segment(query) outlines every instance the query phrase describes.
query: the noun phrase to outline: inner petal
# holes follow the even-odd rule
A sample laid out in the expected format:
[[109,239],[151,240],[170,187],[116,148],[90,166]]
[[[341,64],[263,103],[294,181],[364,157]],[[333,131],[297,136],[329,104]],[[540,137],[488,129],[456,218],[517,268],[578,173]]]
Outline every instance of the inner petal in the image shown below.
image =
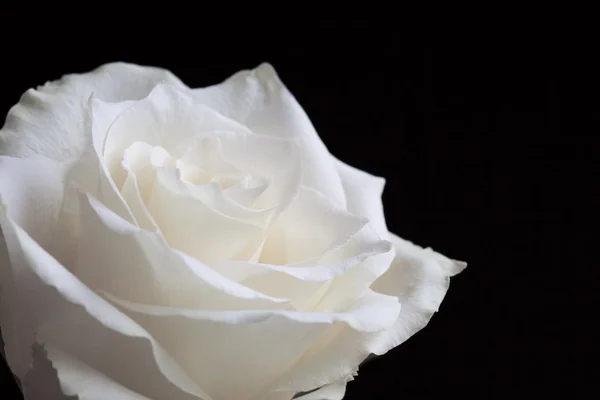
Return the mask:
[[[117,186],[121,187],[126,177],[126,171],[120,166],[125,151],[136,141],[144,142],[153,147],[158,146],[163,148],[176,159],[180,157],[179,150],[181,144],[204,133],[210,132],[221,129],[246,134],[251,133],[248,129],[236,122],[223,116],[210,108],[200,104],[196,104],[194,100],[186,94],[169,85],[159,84],[154,88],[150,94],[119,115],[108,131],[102,152],[106,165]],[[154,158],[159,164],[165,162],[162,158],[164,152],[155,150]]]
[[241,174],[240,170],[234,166],[224,158],[220,138],[216,135],[207,134],[202,136],[195,137],[179,146],[181,148],[185,148],[181,161],[188,165],[193,165],[205,171],[212,176],[220,174]]
[[248,259],[260,242],[262,229],[239,219],[226,216],[207,206],[194,195],[188,186],[179,179],[176,169],[160,168],[157,171],[157,178],[148,202],[148,208],[170,245],[204,262],[227,259]]
[[316,190],[302,186],[295,201],[281,214],[270,230],[261,255],[260,262],[265,264],[286,265],[302,262],[321,255],[327,251],[345,243],[367,224],[366,220],[338,208]]

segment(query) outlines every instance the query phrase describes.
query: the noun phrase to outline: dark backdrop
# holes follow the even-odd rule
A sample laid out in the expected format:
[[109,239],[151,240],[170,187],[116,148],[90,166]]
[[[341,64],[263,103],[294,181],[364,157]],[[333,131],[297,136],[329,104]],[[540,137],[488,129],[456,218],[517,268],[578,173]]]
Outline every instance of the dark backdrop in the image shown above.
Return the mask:
[[[447,42],[425,47],[410,46],[406,37],[364,22],[340,24],[330,21],[310,25],[313,36],[301,40],[253,35],[217,47],[207,39],[182,45],[138,43],[121,47],[105,41],[81,47],[74,46],[72,36],[41,43],[24,42],[28,52],[11,45],[2,52],[0,110],[3,116],[25,90],[66,73],[87,71],[105,62],[120,60],[169,68],[191,87],[216,83],[240,69],[251,68],[264,61],[271,62],[307,112],[330,151],[349,164],[387,178],[384,205],[390,230],[412,241],[470,263],[468,269],[454,279],[444,303],[427,327],[401,346],[361,368],[358,378],[349,385],[346,399],[427,399],[453,396],[478,399],[526,396],[575,399],[592,378],[593,366],[584,361],[599,354],[591,345],[593,320],[588,284],[598,283],[598,259],[581,257],[595,246],[598,228],[589,219],[598,201],[597,148],[598,111],[593,100],[596,80],[592,67],[572,49],[568,50],[548,41]],[[2,367],[2,399],[19,398],[7,370]]]

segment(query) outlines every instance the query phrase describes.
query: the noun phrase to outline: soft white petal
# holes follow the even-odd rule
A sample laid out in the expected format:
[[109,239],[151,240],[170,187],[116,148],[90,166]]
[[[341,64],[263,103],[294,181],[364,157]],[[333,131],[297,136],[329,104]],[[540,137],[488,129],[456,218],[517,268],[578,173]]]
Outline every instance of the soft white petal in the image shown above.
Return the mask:
[[429,248],[424,249],[390,233],[390,237],[396,249],[396,257],[389,270],[374,283],[372,288],[378,292],[398,297],[403,306],[400,316],[393,328],[375,337],[371,345],[371,349],[374,354],[380,355],[399,345],[427,325],[433,314],[437,312],[444,297],[449,287],[450,277],[460,272],[466,267],[466,263],[458,261],[453,261]]
[[143,198],[135,175],[131,172],[129,172],[121,190],[121,193],[125,201],[128,205],[139,227],[152,232],[160,232],[160,230],[143,201]]
[[336,206],[327,198],[315,190],[307,187],[301,187],[295,201],[279,217],[270,230],[259,262],[266,264],[283,265],[298,263],[320,255],[328,249],[340,246],[345,243],[366,224],[367,220],[351,214]]
[[[226,276],[262,293],[277,297],[286,296],[298,310],[309,311],[333,311],[345,308],[365,291],[376,277],[375,271],[384,269],[390,264],[379,265],[391,256],[391,243],[382,241],[375,235],[368,234],[369,227],[365,227],[339,248],[327,249],[324,254],[301,263],[284,266],[246,262],[230,262],[213,264],[213,267]],[[359,274],[353,273],[355,269],[368,271],[372,275],[370,283],[366,272]],[[352,279],[346,279],[345,275],[352,275]]]
[[[187,141],[180,146],[186,148],[180,160],[189,165],[194,165],[207,172],[208,176],[214,176],[220,174],[229,174],[244,173],[229,162],[223,155],[222,142],[218,131],[214,131]],[[249,133],[244,133],[241,135],[245,136]]]
[[[365,226],[366,221],[337,208],[321,194],[313,189],[301,187],[298,197],[281,216],[271,229],[262,251],[260,263],[248,262],[213,262],[213,267],[226,276],[260,292],[276,297],[284,296],[290,299],[295,307],[302,310],[335,310],[345,307],[368,288],[371,283],[386,270],[393,257],[391,243],[381,240],[371,226]],[[356,273],[353,269],[361,270]]]
[[88,193],[93,196],[118,215],[128,221],[135,223],[136,220],[129,206],[121,194],[118,188],[106,169],[106,167],[93,149],[88,147],[80,159],[77,160],[68,170],[65,180],[69,187],[73,187],[81,191]]
[[256,203],[259,198],[265,191],[268,187],[269,183],[267,179],[257,178],[259,179],[253,179],[254,183],[250,186],[247,182],[249,179],[239,182],[232,186],[224,190],[224,194],[232,200],[244,207],[251,208],[256,208]]
[[251,135],[243,135],[232,132],[218,132],[218,138],[220,139],[223,157],[231,164],[241,171],[251,176],[268,180],[269,186],[258,200],[257,208],[277,207],[278,212],[284,210],[295,198],[301,182],[304,169],[301,156],[301,150],[298,146],[296,141],[287,139],[255,134]]
[[334,163],[341,179],[345,194],[348,211],[369,219],[369,223],[376,231],[382,239],[389,239],[388,231],[385,220],[382,199],[382,193],[384,188],[385,182],[384,178],[374,176],[342,162],[336,159]]
[[238,72],[221,84],[192,90],[197,101],[208,106],[246,126],[256,133],[287,138],[297,138],[303,151],[305,169],[302,184],[316,189],[328,197],[340,207],[345,207],[345,196],[340,179],[336,171],[331,157],[305,112],[294,97],[280,80],[272,66],[268,64],[261,64],[257,69]]
[[[369,293],[357,301],[350,309],[335,313],[311,313],[275,310],[224,311],[190,310],[148,306],[129,302],[107,295],[113,303],[151,332],[154,336],[199,383],[211,396],[221,399],[249,399],[263,392],[269,393],[274,380],[293,365],[321,334],[336,326],[344,326],[353,331],[376,332],[392,324],[401,310],[396,298]],[[313,389],[314,385],[304,390]],[[346,351],[353,352],[351,347]]]
[[262,239],[262,229],[252,224],[239,219],[230,217],[206,206],[202,201],[195,197],[190,188],[180,181],[176,169],[161,168],[157,169],[157,180],[154,186],[147,205],[148,210],[160,228],[164,236],[172,247],[182,251],[204,262],[233,259],[248,259],[259,245]]
[[64,394],[75,396],[76,394],[78,400],[150,400],[150,398],[136,393],[70,355],[57,348],[50,346],[46,346],[47,355],[53,366],[56,370]]
[[33,361],[32,368],[26,373],[24,378],[19,383],[24,400],[44,400],[48,399],[55,400],[80,400],[75,396],[70,396],[64,393],[61,387],[56,370],[47,356],[47,353],[41,345],[35,344],[33,347]]
[[137,101],[131,100],[113,103],[107,102],[100,100],[94,95],[89,98],[89,103],[92,114],[92,140],[93,146],[100,159],[102,159],[102,157],[104,146],[109,129],[116,120],[119,115],[137,103]]
[[248,129],[205,106],[196,104],[186,93],[168,85],[160,84],[153,89],[149,95],[120,114],[110,128],[106,137],[103,150],[104,159],[108,169],[119,187],[124,179],[124,173],[120,164],[126,149],[133,143],[137,141],[145,142],[153,146],[161,146],[176,159],[187,149],[185,145],[186,141],[204,132],[216,130],[230,130],[243,133],[251,133]]
[[28,294],[19,298],[7,297],[4,291],[2,300],[6,307],[12,307],[22,324],[7,324],[2,327],[6,337],[17,340],[6,340],[7,362],[20,379],[26,371],[21,369],[20,362],[30,357],[31,348],[36,340],[51,345],[77,357],[80,361],[101,372],[112,379],[143,395],[158,399],[210,399],[149,334],[137,324],[93,292],[48,254],[24,231],[6,216],[5,212],[0,212],[0,223],[7,244],[13,280],[2,285],[13,288],[15,292]]
[[67,165],[42,156],[35,156],[23,158],[0,156],[0,194],[11,218],[15,221],[39,243],[47,249],[52,243],[63,199],[63,179]]
[[108,399],[121,400],[149,400],[149,398],[136,393],[116,382],[110,378],[58,349],[51,346],[34,345],[34,366],[26,375],[23,381],[23,391],[25,399],[30,400],[104,400]]
[[47,83],[36,90],[30,89],[24,93],[18,104],[12,107],[7,116],[6,121],[0,133],[0,155],[20,157],[39,155],[58,160],[65,160],[79,157],[89,142],[89,132],[86,127],[88,107],[87,101],[92,93],[101,100],[113,102],[131,100],[138,100],[145,97],[155,85],[161,82],[177,87],[186,88],[172,73],[162,69],[123,63],[109,63],[87,73],[67,75],[57,81]]
[[71,94],[62,93],[52,94],[44,93],[30,89],[21,96],[20,102],[10,109],[3,127],[0,131],[0,155],[4,155],[16,157],[43,156],[60,161],[71,159],[79,156],[87,144],[88,124],[87,117],[88,109],[87,100]]
[[344,397],[346,390],[347,382],[354,378],[350,375],[348,378],[340,380],[336,382],[322,387],[316,390],[295,398],[295,399],[300,400],[340,400]]
[[[365,334],[361,332],[341,327],[332,328],[321,337],[318,343],[313,346],[294,367],[283,376],[277,388],[284,390],[291,390],[303,387],[318,387],[355,372],[359,364],[371,354],[380,355],[399,345],[425,326],[439,307],[448,288],[449,277],[461,271],[467,264],[453,261],[429,249],[423,249],[390,233],[391,239],[395,246],[395,259],[390,267],[372,286],[373,290],[392,296],[397,296],[402,306],[398,319],[393,325],[378,332]],[[334,365],[331,360],[337,360]]]
[[48,82],[37,90],[50,93],[65,92],[77,95],[82,98],[87,99],[92,93],[98,98],[107,102],[120,102],[130,100],[139,100],[147,96],[157,84],[162,83],[183,89],[187,87],[175,76],[171,72],[161,68],[144,66],[121,62],[114,62],[105,64],[89,72],[69,74],[56,81]]
[[81,221],[81,231],[76,268],[77,275],[92,289],[105,291],[126,299],[147,304],[156,304],[208,309],[272,308],[285,307],[285,300],[265,296],[235,282],[228,280],[198,261],[173,252],[159,234],[143,231],[114,214],[95,199],[82,195],[80,199]]

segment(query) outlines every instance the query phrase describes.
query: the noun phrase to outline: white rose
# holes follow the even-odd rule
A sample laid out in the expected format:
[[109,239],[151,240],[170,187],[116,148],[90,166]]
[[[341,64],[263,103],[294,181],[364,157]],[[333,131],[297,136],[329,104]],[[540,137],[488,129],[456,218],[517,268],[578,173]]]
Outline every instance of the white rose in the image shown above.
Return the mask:
[[371,353],[379,355],[398,345],[427,324],[448,290],[449,278],[466,266],[399,238],[387,231],[381,201],[384,180],[348,166],[330,155],[303,110],[269,64],[238,73],[219,85],[191,90],[167,70],[113,62],[86,74],[70,75],[26,93],[10,111],[0,135],[0,217],[5,246],[0,272],[2,288],[1,324],[7,362],[31,398],[62,398],[61,392],[87,400],[124,399],[289,400],[297,393],[315,390],[302,399],[340,399],[361,362]]

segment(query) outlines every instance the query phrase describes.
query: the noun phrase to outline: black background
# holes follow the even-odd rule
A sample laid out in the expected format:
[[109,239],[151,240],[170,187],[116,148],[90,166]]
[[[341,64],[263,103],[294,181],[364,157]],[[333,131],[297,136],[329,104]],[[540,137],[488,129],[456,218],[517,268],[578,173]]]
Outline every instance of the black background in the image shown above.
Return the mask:
[[[597,78],[588,51],[542,39],[488,40],[449,41],[420,46],[376,22],[311,22],[311,36],[300,39],[251,32],[228,42],[221,31],[211,37],[176,45],[148,41],[118,46],[107,40],[75,47],[74,36],[25,43],[4,49],[0,72],[3,78],[0,111],[4,115],[25,90],[69,72],[84,72],[106,62],[119,60],[168,68],[192,88],[217,83],[237,71],[270,61],[309,115],[331,153],[350,164],[388,179],[383,200],[390,230],[414,242],[468,262],[470,267],[454,279],[443,305],[427,327],[398,348],[362,367],[357,379],[349,384],[346,399],[433,399],[442,396],[481,399],[519,397],[577,399],[594,387],[598,356],[593,326],[597,316],[590,297],[598,281],[599,258],[583,256],[594,251],[599,230],[591,218],[598,204],[597,144],[598,126]],[[2,368],[2,399],[19,398],[6,368]],[[214,44],[220,36],[223,48]]]

